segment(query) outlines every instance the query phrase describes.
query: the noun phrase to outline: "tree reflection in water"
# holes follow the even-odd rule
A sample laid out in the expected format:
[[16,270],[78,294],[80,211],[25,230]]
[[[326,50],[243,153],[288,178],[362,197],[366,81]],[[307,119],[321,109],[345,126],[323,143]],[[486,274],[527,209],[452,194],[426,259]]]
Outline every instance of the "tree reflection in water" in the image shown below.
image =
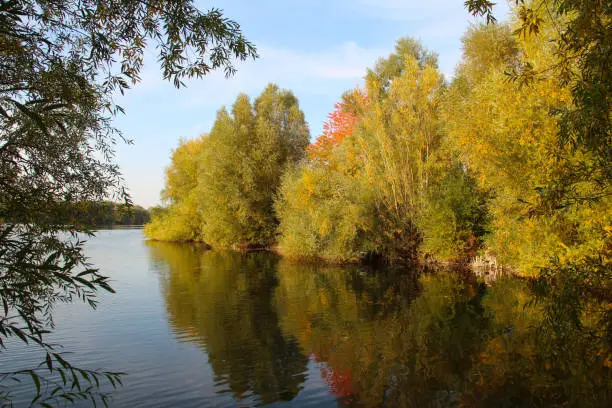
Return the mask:
[[[608,347],[607,358],[602,344],[597,352],[554,357],[552,350],[540,346],[544,339],[559,341],[559,335],[545,330],[541,305],[533,304],[528,282],[512,278],[503,278],[487,286],[463,275],[451,272],[439,272],[434,274],[396,273],[392,271],[377,271],[376,276],[358,268],[319,268],[280,261],[279,266],[279,286],[276,299],[284,330],[295,335],[304,349],[313,352],[319,360],[326,362],[323,374],[342,403],[356,406],[425,407],[608,406],[612,399],[612,374]],[[580,349],[591,340],[583,337],[565,338],[576,349]],[[565,359],[563,371],[552,361]]]
[[277,282],[275,271],[278,259],[268,254],[254,253],[243,255],[238,253],[206,251],[189,245],[183,245],[149,242],[153,259],[165,262],[168,266],[168,272],[160,278],[170,323],[181,338],[196,342],[205,350],[214,373],[219,392],[231,392],[238,401],[252,397],[255,402],[262,404],[278,401],[289,401],[297,395],[306,376],[307,357],[303,355],[295,338],[283,335],[279,325],[277,313],[271,301]]
[[[545,329],[542,304],[535,305],[527,282],[511,278],[503,278],[487,286],[452,272],[421,274],[400,268],[388,268],[374,271],[358,266],[329,267],[288,262],[270,254],[203,251],[193,246],[150,243],[152,258],[169,266],[161,281],[170,321],[179,337],[198,342],[207,353],[221,392],[230,392],[239,400],[251,397],[260,404],[291,400],[300,392],[308,375],[323,378],[341,406],[396,407],[608,406],[612,400],[612,379],[610,349],[578,334],[560,336]],[[559,357],[549,345],[562,341],[574,351]],[[307,355],[321,364],[311,366],[311,372],[307,373]]]

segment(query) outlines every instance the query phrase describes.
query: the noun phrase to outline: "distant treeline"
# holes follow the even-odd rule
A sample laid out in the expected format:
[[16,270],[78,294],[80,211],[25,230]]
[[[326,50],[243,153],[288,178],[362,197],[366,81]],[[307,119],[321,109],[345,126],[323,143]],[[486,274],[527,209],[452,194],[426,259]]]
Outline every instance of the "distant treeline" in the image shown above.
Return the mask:
[[69,219],[68,221],[72,224],[87,226],[101,226],[124,225],[143,225],[150,221],[150,215],[148,210],[138,205],[128,205],[124,203],[117,203],[109,201],[101,201],[97,202],[91,201],[84,201],[76,204],[67,211]]

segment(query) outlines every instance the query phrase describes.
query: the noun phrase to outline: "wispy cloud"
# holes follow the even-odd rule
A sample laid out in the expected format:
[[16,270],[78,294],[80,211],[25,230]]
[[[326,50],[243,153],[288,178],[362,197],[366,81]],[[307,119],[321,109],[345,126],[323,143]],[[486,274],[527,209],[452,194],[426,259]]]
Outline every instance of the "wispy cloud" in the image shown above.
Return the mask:
[[169,98],[184,107],[223,104],[234,99],[236,94],[240,92],[252,93],[258,92],[271,81],[300,93],[321,94],[338,94],[338,85],[345,86],[348,81],[354,86],[364,75],[367,67],[371,67],[379,57],[387,54],[389,50],[365,48],[354,42],[349,42],[317,52],[303,52],[263,45],[259,45],[260,58],[255,61],[237,62],[238,72],[228,81],[221,72],[213,72],[203,80],[189,80],[186,88],[181,90],[180,98],[170,83],[162,80],[155,64],[148,64],[142,76],[144,81],[133,91],[131,98],[146,98],[163,95],[164,99]]
[[297,75],[303,78],[309,78],[327,80],[348,79],[357,78],[363,76],[366,67],[370,65],[384,51],[379,49],[366,49],[353,42],[348,42],[337,47],[325,49],[316,53],[303,53],[295,51],[263,47],[261,52],[262,56],[262,65],[269,73],[269,68],[273,68],[271,74],[277,77],[293,78]]

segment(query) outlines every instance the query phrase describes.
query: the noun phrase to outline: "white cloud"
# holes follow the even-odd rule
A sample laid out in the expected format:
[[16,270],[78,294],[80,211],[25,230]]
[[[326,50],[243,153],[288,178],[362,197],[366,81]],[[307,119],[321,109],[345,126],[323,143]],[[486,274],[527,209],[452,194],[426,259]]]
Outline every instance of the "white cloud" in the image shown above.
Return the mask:
[[338,88],[332,84],[351,82],[350,86],[356,85],[364,75],[367,67],[371,67],[378,58],[387,54],[389,50],[364,48],[352,41],[325,49],[319,52],[308,53],[263,45],[258,46],[260,57],[257,61],[235,62],[239,72],[229,80],[225,78],[222,72],[213,72],[202,80],[191,80],[187,82],[187,87],[180,90],[180,97],[171,84],[161,79],[159,71],[154,63],[148,63],[142,75],[143,82],[133,90],[128,98],[147,98],[162,95],[165,101],[177,103],[184,108],[209,105],[219,106],[232,102],[238,92],[257,93],[269,82],[274,82],[283,87],[290,88],[296,92],[320,95],[337,94]]
[[353,42],[349,42],[337,47],[328,49],[318,53],[306,54],[287,50],[264,47],[261,52],[263,65],[268,63],[271,67],[275,67],[273,74],[278,77],[292,78],[299,74],[300,78],[329,80],[361,78],[364,74],[366,67],[370,66],[384,51],[377,49],[366,49]]

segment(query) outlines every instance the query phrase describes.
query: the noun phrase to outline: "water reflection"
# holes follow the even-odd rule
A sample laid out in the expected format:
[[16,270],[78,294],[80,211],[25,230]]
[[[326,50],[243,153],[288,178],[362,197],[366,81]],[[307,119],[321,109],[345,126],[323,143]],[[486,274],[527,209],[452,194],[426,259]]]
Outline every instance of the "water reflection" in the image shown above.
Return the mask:
[[[588,346],[589,339],[578,336],[562,338],[577,352],[559,356],[548,345],[560,340],[559,335],[542,330],[542,306],[533,304],[527,282],[510,278],[502,278],[488,285],[456,273],[419,274],[413,271],[397,269],[370,271],[362,267],[329,267],[292,263],[265,253],[244,254],[203,251],[192,246],[149,243],[153,261],[166,265],[160,279],[170,322],[179,339],[197,343],[208,355],[220,393],[229,392],[237,399],[263,404],[294,399],[305,387],[307,378],[322,378],[340,406],[442,407],[587,406],[607,406],[612,400],[612,376],[609,350]],[[308,364],[309,358],[321,364]]]
[[277,282],[275,274],[277,258],[264,253],[253,253],[245,255],[204,251],[188,246],[154,243],[150,243],[152,259],[165,261],[168,266],[167,272],[161,277],[162,291],[165,298],[169,321],[181,338],[199,343],[207,354],[220,393],[230,392],[238,401],[249,400],[262,404],[278,401],[289,401],[297,395],[305,378],[308,359],[301,351],[295,338],[282,334],[277,313],[271,302]]
[[396,343],[395,331],[400,330],[398,318],[409,306],[419,291],[419,286],[415,271],[400,273],[392,270],[380,271],[375,275],[372,271],[354,266],[344,267],[319,267],[280,261],[278,274],[280,283],[276,295],[276,304],[281,316],[284,330],[298,338],[303,348],[314,354],[315,358],[326,363],[321,373],[328,383],[331,390],[343,405],[360,404],[368,406],[379,406],[385,402],[385,394],[396,363],[397,353],[401,353],[402,344]]

